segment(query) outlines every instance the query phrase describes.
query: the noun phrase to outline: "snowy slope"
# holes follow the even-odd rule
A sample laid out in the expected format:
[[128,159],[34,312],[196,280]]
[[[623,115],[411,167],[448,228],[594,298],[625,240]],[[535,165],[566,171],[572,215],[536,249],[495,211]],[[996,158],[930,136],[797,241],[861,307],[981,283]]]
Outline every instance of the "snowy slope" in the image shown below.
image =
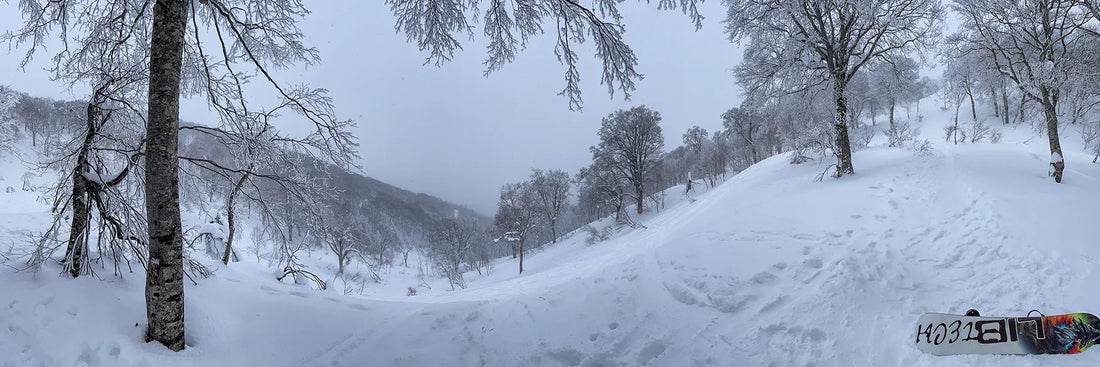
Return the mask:
[[[1030,132],[1008,132],[1005,144],[938,145],[929,156],[898,148],[872,147],[854,154],[857,176],[814,182],[823,165],[790,166],[782,155],[759,163],[710,191],[642,219],[645,228],[626,231],[605,242],[587,246],[579,234],[529,257],[522,276],[516,275],[513,260],[499,261],[490,276],[470,275],[470,288],[453,292],[437,289],[413,298],[391,293],[354,297],[275,282],[269,268],[245,261],[219,270],[216,277],[187,286],[188,349],[178,354],[140,340],[144,314],[142,277],[136,273],[123,278],[63,280],[52,267],[32,274],[0,269],[0,365],[385,366],[888,366],[1048,365],[1089,366],[1100,364],[1100,350],[1073,356],[930,356],[913,348],[914,321],[924,312],[961,312],[974,307],[986,315],[1022,315],[1032,308],[1051,314],[1100,311],[1100,293],[1093,292],[1100,254],[1091,249],[1100,236],[1095,214],[1100,207],[1100,168],[1084,153],[1067,153],[1065,184],[1057,185],[1045,175],[1048,158],[1043,138],[1024,144]],[[6,215],[0,233],[19,225]],[[938,133],[938,126],[930,122],[925,130]]]

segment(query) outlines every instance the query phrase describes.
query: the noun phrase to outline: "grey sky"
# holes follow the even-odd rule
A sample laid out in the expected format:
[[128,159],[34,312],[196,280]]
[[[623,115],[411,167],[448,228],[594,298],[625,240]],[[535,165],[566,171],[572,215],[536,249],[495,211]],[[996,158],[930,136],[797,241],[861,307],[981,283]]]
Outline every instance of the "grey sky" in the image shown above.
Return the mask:
[[[329,89],[341,116],[357,120],[364,174],[409,190],[427,193],[492,215],[501,184],[525,179],[531,168],[562,169],[572,173],[590,162],[588,147],[596,143],[600,119],[617,109],[644,104],[661,112],[667,150],[680,145],[680,135],[694,124],[713,131],[721,127],[720,113],[739,104],[740,96],[729,70],[741,60],[740,47],[725,40],[722,30],[723,7],[719,1],[706,1],[700,10],[705,17],[703,30],[696,32],[689,19],[678,11],[657,11],[654,4],[626,2],[623,6],[628,40],[640,59],[639,71],[645,75],[630,101],[624,101],[620,93],[610,100],[605,86],[599,84],[600,67],[587,44],[580,53],[584,107],[583,112],[569,112],[566,98],[556,95],[564,86],[563,70],[553,53],[554,34],[544,34],[501,70],[483,78],[484,44],[475,30],[475,41],[464,39],[463,50],[441,67],[423,65],[425,55],[394,31],[392,12],[380,1],[323,2],[309,3],[312,13],[302,24],[310,45],[319,48],[324,62],[309,69],[280,71],[276,77],[289,83],[305,83]],[[33,94],[63,98],[84,98],[85,90],[68,91],[47,81],[39,61],[24,74],[14,69],[24,49],[0,57],[0,82]],[[200,122],[214,118],[202,102],[184,102],[182,119]],[[0,2],[0,23],[9,29],[20,20],[14,2]],[[49,60],[45,52],[37,60]]]

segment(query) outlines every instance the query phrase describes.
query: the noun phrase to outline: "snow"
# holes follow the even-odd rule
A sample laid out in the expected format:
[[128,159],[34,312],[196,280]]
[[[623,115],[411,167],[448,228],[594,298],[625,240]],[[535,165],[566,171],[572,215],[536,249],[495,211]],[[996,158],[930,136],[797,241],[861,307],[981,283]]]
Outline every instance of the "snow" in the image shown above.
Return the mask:
[[[1006,129],[1004,144],[944,144],[936,126],[927,127],[936,149],[927,155],[877,142],[853,155],[857,175],[814,183],[828,161],[790,166],[785,155],[769,158],[708,191],[700,183],[687,201],[682,187],[669,189],[666,209],[634,218],[645,227],[621,230],[605,241],[587,246],[583,230],[527,256],[524,275],[516,275],[516,260],[501,259],[488,274],[467,273],[469,288],[450,292],[444,279],[430,279],[417,296],[405,296],[407,286],[418,286],[415,255],[408,269],[398,263],[383,275],[382,285],[368,285],[362,294],[343,295],[341,284],[324,291],[274,280],[277,270],[242,253],[244,261],[217,268],[215,277],[186,285],[187,349],[178,353],[141,341],[145,317],[142,273],[68,279],[52,264],[32,273],[0,268],[0,365],[207,366],[790,366],[963,366],[1038,365],[1091,366],[1100,364],[1100,350],[1073,356],[931,356],[914,349],[915,320],[925,312],[962,313],[974,307],[984,315],[1022,316],[1034,308],[1049,314],[1100,311],[1100,295],[1093,291],[1100,260],[1094,249],[1100,233],[1094,214],[1100,206],[1100,170],[1072,139],[1076,132],[1064,131],[1066,171],[1062,185],[1046,176],[1045,139],[1032,139],[1030,128]],[[49,217],[48,207],[20,192],[0,196],[7,205],[0,206],[0,244],[18,243],[23,230],[40,230]],[[330,271],[321,261],[332,257],[319,250],[307,257],[316,271]],[[21,168],[3,159],[2,178],[21,177]],[[947,122],[947,116],[932,116],[926,124]]]

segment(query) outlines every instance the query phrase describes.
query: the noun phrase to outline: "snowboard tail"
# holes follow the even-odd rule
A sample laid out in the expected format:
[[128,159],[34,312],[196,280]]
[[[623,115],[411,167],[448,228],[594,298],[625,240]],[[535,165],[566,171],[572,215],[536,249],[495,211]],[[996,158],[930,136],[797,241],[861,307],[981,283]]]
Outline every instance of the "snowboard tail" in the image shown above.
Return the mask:
[[1100,341],[1100,318],[1088,313],[1080,313],[1051,316],[1029,317],[988,317],[929,313],[921,316],[918,321],[916,337],[916,347],[923,352],[939,355],[970,354],[1074,354],[1082,352]]

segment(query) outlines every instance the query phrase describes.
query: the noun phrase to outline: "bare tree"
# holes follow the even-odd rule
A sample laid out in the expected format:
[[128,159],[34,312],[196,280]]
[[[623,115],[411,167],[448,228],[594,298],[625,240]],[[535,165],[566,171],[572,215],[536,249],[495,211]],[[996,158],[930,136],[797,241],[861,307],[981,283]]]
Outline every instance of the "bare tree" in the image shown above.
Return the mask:
[[793,68],[807,70],[815,77],[810,84],[830,83],[833,90],[834,111],[833,126],[835,133],[836,177],[854,173],[848,127],[849,121],[846,91],[847,85],[860,69],[872,61],[912,46],[928,45],[937,34],[943,11],[937,0],[724,0],[729,9],[725,23],[731,41],[749,38],[756,45],[766,44],[773,52],[756,55],[761,59],[771,59],[771,67],[763,68],[762,72],[781,74],[778,70]]
[[619,110],[604,118],[598,134],[600,138],[600,144],[594,151],[608,161],[611,172],[627,183],[631,189],[631,194],[637,206],[636,210],[639,215],[643,212],[647,185],[658,171],[657,165],[663,149],[664,140],[659,123],[661,118],[659,113],[642,105],[628,110]]
[[525,244],[532,230],[536,227],[539,207],[539,203],[530,181],[506,184],[502,187],[498,204],[498,210],[494,218],[494,226],[502,232],[496,241],[504,240],[513,246],[513,258],[519,257],[519,273],[523,273],[523,265],[525,250]]
[[615,170],[615,163],[610,155],[606,154],[597,147],[590,147],[593,157],[593,163],[588,167],[582,168],[578,173],[576,179],[578,183],[582,204],[591,207],[597,218],[603,216],[602,211],[607,207],[609,214],[614,213],[616,221],[621,220],[628,188],[627,180]]
[[[877,98],[882,100],[888,113],[889,124],[891,130],[897,130],[895,111],[899,104],[907,104],[917,99],[919,92],[918,88],[919,78],[919,66],[916,60],[904,55],[896,55],[873,65],[869,71],[870,81],[873,87],[874,94]],[[898,141],[890,141],[889,146],[898,146]],[[973,103],[973,90],[970,95],[972,103],[972,111],[975,115]]]
[[736,140],[739,146],[745,147],[748,152],[748,157],[751,159],[749,164],[754,164],[759,161],[758,150],[757,146],[762,138],[761,134],[763,130],[764,118],[749,109],[743,108],[733,108],[722,114],[723,125],[730,137]]
[[696,125],[689,128],[682,136],[682,141],[684,145],[697,154],[701,153],[706,142],[709,138],[709,134],[706,129]]
[[433,228],[429,235],[429,255],[436,269],[449,280],[453,291],[456,286],[464,289],[466,285],[461,265],[469,260],[478,244],[480,230],[473,224],[458,218],[448,218],[439,222],[437,226]]
[[556,242],[558,236],[557,229],[559,219],[568,203],[570,195],[571,183],[569,175],[561,170],[554,170],[544,171],[535,168],[530,177],[530,188],[537,203],[536,209],[543,215],[548,227],[551,242]]

